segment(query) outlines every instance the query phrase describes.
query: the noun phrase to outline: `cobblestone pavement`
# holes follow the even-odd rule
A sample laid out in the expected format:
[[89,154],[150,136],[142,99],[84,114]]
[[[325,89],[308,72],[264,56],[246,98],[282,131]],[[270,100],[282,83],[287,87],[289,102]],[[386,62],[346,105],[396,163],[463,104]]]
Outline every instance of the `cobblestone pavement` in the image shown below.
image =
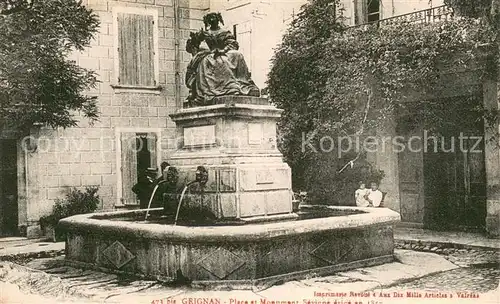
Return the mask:
[[460,267],[460,268],[424,277],[416,280],[391,287],[388,291],[415,289],[433,291],[443,290],[450,291],[460,291],[484,293],[498,288],[500,279],[500,271],[499,262],[500,252],[495,250],[460,249],[454,248],[442,248],[425,246],[422,248],[412,248],[421,251],[431,251],[442,255],[449,261]]
[[482,265],[491,264],[493,269],[495,263],[498,269],[498,265],[500,256],[500,252],[496,251],[488,250],[478,250],[456,249],[444,249],[443,254],[446,259],[455,264],[462,267],[467,267],[471,265]]
[[394,286],[386,290],[390,291],[403,290],[422,290],[431,291],[468,292],[485,293],[495,289],[499,286],[500,272],[499,268],[487,268],[481,269],[470,267],[456,269],[418,279],[414,281]]
[[[499,259],[499,250],[444,248],[434,246],[413,247],[413,251],[405,250],[398,250],[396,255],[399,262],[339,273],[333,276],[300,281],[294,281],[259,292],[258,296],[266,298],[281,298],[290,291],[291,286],[298,288],[306,295],[318,290],[339,290],[359,291],[380,289],[381,286],[389,286],[383,291],[396,292],[415,290],[425,291],[474,292],[482,294],[496,289],[500,278]],[[151,303],[151,299],[156,299],[159,294],[161,298],[180,293],[189,298],[207,291],[196,291],[185,287],[163,286],[157,282],[144,280],[132,281],[116,275],[78,269],[66,266],[62,262],[63,256],[45,259],[36,256],[10,260],[15,263],[0,262],[0,303],[2,303],[2,283],[15,291],[4,294],[16,296],[16,286],[23,286],[17,294],[28,292],[33,295],[43,295],[48,303],[62,303],[73,298],[83,299],[91,303],[125,303],[133,297],[142,297],[140,301],[134,299],[134,303]],[[243,297],[256,296],[252,291],[233,291],[231,292],[219,292],[218,295],[238,294]],[[40,299],[27,298],[16,303],[42,303]],[[425,276],[425,270],[439,271],[443,272]],[[421,275],[409,275],[412,271]],[[431,255],[425,252],[437,253]],[[449,263],[448,267],[442,266]]]

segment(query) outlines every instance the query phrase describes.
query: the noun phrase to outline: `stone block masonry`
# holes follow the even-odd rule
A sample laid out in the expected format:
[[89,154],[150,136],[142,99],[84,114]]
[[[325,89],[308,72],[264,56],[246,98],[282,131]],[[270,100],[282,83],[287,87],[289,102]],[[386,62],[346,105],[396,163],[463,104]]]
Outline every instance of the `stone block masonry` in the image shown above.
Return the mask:
[[[105,269],[110,272],[119,271],[125,274],[137,274],[149,278],[169,282],[179,279],[178,271],[191,280],[194,287],[213,287],[237,289],[251,289],[289,280],[305,278],[312,274],[325,275],[344,270],[387,263],[394,261],[393,225],[401,219],[398,213],[385,208],[367,208],[365,212],[349,216],[333,216],[303,220],[260,223],[259,225],[217,226],[202,227],[198,226],[146,225],[116,219],[131,218],[144,215],[145,211],[114,212],[96,215],[78,215],[61,220],[61,226],[67,231],[66,260],[75,265]],[[335,210],[340,213],[359,212],[359,208],[339,207],[329,207],[328,210]]]
[[[88,49],[71,55],[70,59],[76,61],[80,66],[96,71],[100,82],[97,88],[86,93],[97,97],[100,114],[100,120],[91,126],[83,117],[77,127],[60,130],[43,129],[32,134],[39,139],[37,151],[24,151],[21,146],[18,156],[19,178],[19,231],[27,231],[28,237],[37,237],[40,233],[38,223],[39,217],[49,214],[56,198],[63,198],[65,190],[71,187],[84,188],[88,186],[98,186],[103,210],[114,210],[117,205],[121,178],[120,157],[117,152],[117,130],[124,130],[141,132],[154,130],[159,132],[163,141],[156,143],[161,147],[160,160],[167,159],[173,147],[167,143],[167,138],[172,139],[175,135],[175,126],[168,115],[176,111],[175,73],[174,0],[147,0],[125,1],[87,0],[82,3],[94,11],[100,18],[100,28]],[[114,12],[125,8],[129,14],[151,12],[158,15],[158,21],[153,31],[157,31],[158,61],[154,68],[158,71],[158,85],[162,88],[157,90],[146,90],[138,88],[116,89],[118,68],[116,53],[118,32]],[[183,30],[198,30],[202,25],[202,17],[209,5],[209,1],[182,1],[178,5],[180,20]],[[186,38],[181,38],[178,43],[181,47],[181,61],[183,56]],[[186,91],[181,89],[181,99],[186,98]],[[184,71],[181,69],[179,79],[184,80]]]

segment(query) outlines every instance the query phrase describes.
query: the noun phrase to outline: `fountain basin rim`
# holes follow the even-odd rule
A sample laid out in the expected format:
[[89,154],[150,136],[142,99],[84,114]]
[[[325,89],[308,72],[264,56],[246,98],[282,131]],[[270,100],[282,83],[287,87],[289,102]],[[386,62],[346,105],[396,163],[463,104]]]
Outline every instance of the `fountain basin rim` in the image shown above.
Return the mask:
[[[308,219],[293,221],[269,222],[254,224],[235,226],[179,226],[151,223],[145,223],[111,220],[102,218],[113,216],[120,216],[133,215],[146,210],[126,211],[120,211],[86,214],[77,215],[60,220],[59,225],[62,229],[69,231],[105,234],[118,234],[124,237],[136,237],[169,241],[173,240],[195,242],[243,241],[241,242],[267,240],[286,236],[345,229],[379,225],[392,224],[400,221],[400,214],[387,208],[370,208],[326,206],[332,210],[361,211],[365,213],[342,216]],[[150,210],[162,210],[160,208]]]

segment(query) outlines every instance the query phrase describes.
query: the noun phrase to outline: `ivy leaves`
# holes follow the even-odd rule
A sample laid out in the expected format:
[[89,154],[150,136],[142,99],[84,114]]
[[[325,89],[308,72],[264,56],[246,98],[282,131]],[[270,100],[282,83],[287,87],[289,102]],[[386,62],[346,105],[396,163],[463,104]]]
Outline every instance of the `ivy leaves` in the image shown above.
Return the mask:
[[[443,73],[452,74],[471,68],[483,70],[491,63],[491,57],[484,54],[480,46],[494,43],[494,33],[473,19],[456,19],[456,20],[430,24],[413,24],[405,23],[383,26],[379,28],[372,26],[345,30],[339,27],[332,30],[327,37],[322,37],[306,48],[302,48],[296,37],[308,35],[304,28],[292,29],[275,55],[269,81],[270,96],[274,102],[287,111],[295,113],[312,126],[334,134],[355,132],[359,127],[359,109],[364,107],[368,95],[373,93],[376,98],[375,111],[378,115],[372,115],[370,123],[376,128],[378,117],[388,110],[407,107],[407,99],[415,98],[415,90],[424,100],[443,85],[441,78]],[[310,29],[310,35],[314,35],[314,29]]]
[[[301,144],[303,133],[316,132],[319,137],[326,135],[334,137],[358,134],[362,130],[376,130],[385,124],[389,117],[394,117],[401,113],[413,113],[430,130],[443,133],[471,122],[471,127],[484,118],[485,111],[454,99],[438,99],[440,93],[448,89],[449,81],[445,78],[468,71],[483,71],[482,77],[492,77],[490,66],[496,66],[496,53],[484,47],[496,43],[495,31],[477,19],[460,18],[434,23],[398,23],[378,26],[374,25],[346,29],[341,23],[342,17],[338,15],[339,10],[335,10],[335,16],[326,16],[320,13],[328,1],[316,0],[307,4],[284,38],[282,44],[276,51],[268,83],[270,96],[273,102],[285,110],[279,127],[281,148],[293,169],[302,172],[319,157],[304,150]],[[368,100],[372,100],[366,122],[364,118],[364,113]],[[453,112],[458,108],[463,111],[461,119]]]

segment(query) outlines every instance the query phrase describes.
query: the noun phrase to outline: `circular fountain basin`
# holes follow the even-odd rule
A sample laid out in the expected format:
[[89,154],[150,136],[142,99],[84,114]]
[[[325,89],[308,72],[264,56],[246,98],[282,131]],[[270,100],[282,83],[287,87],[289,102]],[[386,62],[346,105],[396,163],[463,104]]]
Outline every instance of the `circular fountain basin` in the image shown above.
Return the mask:
[[179,225],[171,225],[168,218],[160,217],[161,209],[153,209],[147,221],[143,221],[146,210],[98,213],[73,216],[60,221],[60,227],[66,231],[66,260],[72,264],[113,272],[119,272],[166,281],[186,279],[198,286],[226,285],[235,288],[249,288],[256,285],[267,284],[301,278],[312,274],[325,275],[344,270],[381,264],[393,261],[394,242],[393,237],[393,225],[401,219],[398,213],[386,208],[326,207],[304,206],[298,213],[298,218],[280,221],[251,223],[237,220],[213,222],[209,225],[193,226],[187,222],[179,221]]

